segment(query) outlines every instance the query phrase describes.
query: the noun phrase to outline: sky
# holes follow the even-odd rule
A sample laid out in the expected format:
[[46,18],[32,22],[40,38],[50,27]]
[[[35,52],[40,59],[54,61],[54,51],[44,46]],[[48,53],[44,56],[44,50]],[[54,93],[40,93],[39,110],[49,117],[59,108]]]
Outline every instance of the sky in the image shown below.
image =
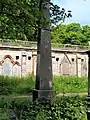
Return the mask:
[[81,25],[81,26],[86,25],[90,25],[90,0],[52,0],[52,2],[58,5],[62,8],[65,8],[67,10],[71,10],[72,12],[72,18],[70,18],[66,19],[64,24],[68,24],[73,22],[78,23],[82,24]]

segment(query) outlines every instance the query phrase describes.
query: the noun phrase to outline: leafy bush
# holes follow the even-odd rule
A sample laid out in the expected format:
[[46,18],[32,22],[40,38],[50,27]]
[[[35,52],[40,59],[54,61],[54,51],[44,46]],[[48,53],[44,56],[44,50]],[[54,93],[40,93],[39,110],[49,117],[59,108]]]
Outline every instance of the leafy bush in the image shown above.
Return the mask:
[[[43,100],[43,101],[38,100],[40,101],[31,102],[28,98],[28,100],[18,100],[20,99],[7,100],[1,99],[0,102],[0,114],[4,109],[5,111],[6,112],[2,113],[2,116],[6,116],[7,114],[7,119],[4,120],[7,120],[10,116],[10,111],[13,111],[15,116],[16,116],[17,120],[86,120],[86,109],[84,103],[85,103],[85,99],[83,100],[79,97],[78,96],[72,97],[68,97],[62,96],[64,97],[60,97],[52,104],[51,104],[47,101]],[[3,120],[5,119],[1,119]]]

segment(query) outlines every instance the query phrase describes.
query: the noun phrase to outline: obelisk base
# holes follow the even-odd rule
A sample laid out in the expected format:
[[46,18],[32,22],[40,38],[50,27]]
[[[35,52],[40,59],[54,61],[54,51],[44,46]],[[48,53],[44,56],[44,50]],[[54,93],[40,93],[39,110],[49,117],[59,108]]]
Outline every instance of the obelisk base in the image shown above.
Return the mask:
[[55,91],[51,90],[38,90],[34,89],[33,92],[33,101],[38,100],[42,100],[42,99],[47,101],[48,102],[52,102],[55,95]]

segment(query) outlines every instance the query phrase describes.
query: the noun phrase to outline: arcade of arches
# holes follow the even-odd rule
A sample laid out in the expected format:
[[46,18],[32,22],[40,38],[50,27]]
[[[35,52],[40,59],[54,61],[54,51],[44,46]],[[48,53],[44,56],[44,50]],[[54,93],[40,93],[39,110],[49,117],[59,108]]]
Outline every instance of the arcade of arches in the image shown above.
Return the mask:
[[[28,47],[22,47],[6,46],[0,46],[0,75],[17,76],[25,76],[31,74],[37,75],[36,74],[36,70],[37,54],[36,49]],[[87,76],[88,66],[88,57],[84,52],[80,50],[81,51],[72,50],[52,49],[52,69],[53,75],[63,75],[80,76]]]

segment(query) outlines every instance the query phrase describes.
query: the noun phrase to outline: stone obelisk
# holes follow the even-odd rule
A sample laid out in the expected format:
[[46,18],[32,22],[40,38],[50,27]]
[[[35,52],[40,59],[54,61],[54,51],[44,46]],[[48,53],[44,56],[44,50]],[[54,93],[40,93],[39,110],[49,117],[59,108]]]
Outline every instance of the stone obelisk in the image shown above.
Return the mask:
[[[38,33],[37,49],[37,63],[36,78],[36,82],[35,89],[33,91],[33,100],[45,98],[44,99],[51,101],[52,101],[53,97],[53,92],[52,77],[52,64],[51,49],[51,40],[50,29],[50,25],[48,24],[43,27],[39,28]],[[49,8],[50,8],[49,4],[49,0],[40,0],[40,10],[43,14],[46,19],[45,21],[48,23],[50,22],[50,12]]]

